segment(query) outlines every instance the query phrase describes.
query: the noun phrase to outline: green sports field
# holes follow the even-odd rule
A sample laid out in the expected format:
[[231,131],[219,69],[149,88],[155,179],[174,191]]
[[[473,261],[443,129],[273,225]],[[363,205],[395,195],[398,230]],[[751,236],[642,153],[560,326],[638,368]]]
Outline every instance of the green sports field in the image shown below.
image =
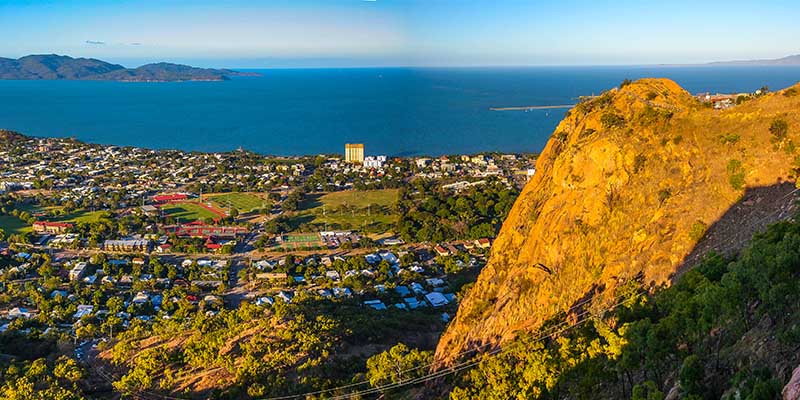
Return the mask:
[[231,206],[237,209],[241,213],[246,213],[255,210],[260,209],[264,206],[265,201],[259,194],[246,192],[234,192],[232,193],[228,193],[206,197],[206,199],[210,200],[218,207],[226,210]]
[[394,206],[399,199],[399,189],[383,189],[381,190],[355,191],[356,190],[307,195],[290,221],[292,228],[307,231],[317,231],[326,229],[333,230],[362,230],[366,227],[366,231],[383,231],[396,223],[398,216],[394,210]]
[[188,202],[181,202],[179,203],[174,203],[168,204],[162,207],[164,213],[175,218],[181,222],[189,222],[199,220],[204,220],[208,218],[213,219],[219,218],[219,215],[216,214],[197,204]]

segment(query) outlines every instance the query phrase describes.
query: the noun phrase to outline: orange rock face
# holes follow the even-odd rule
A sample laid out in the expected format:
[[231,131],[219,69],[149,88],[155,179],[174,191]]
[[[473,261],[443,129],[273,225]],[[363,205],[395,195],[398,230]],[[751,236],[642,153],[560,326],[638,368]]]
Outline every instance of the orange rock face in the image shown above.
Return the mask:
[[[579,300],[592,299],[588,304],[600,309],[614,302],[615,290],[622,283],[631,281],[650,287],[668,284],[675,273],[688,266],[699,249],[727,251],[739,245],[728,239],[749,235],[752,230],[785,215],[781,212],[763,214],[771,208],[779,211],[793,204],[789,182],[794,182],[800,135],[800,97],[778,92],[758,97],[726,110],[715,110],[702,104],[674,82],[664,79],[643,79],[576,106],[564,117],[537,162],[536,173],[519,197],[492,248],[489,262],[460,306],[458,314],[441,339],[436,356],[439,361],[454,362],[464,350],[494,348],[515,337],[521,331],[533,331],[545,320],[571,309]],[[788,122],[788,132],[784,137],[769,130],[776,119]],[[737,226],[725,221],[733,217],[739,220]]]

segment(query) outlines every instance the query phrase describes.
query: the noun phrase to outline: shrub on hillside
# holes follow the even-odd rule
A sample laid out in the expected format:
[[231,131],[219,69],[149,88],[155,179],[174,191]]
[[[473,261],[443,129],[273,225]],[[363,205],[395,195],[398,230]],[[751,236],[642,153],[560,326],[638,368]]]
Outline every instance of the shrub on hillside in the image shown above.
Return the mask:
[[689,235],[692,240],[696,241],[702,238],[705,233],[707,229],[707,224],[702,221],[698,220],[692,224],[689,233]]
[[730,144],[736,144],[740,139],[740,134],[730,133],[729,134],[725,134],[720,136],[720,142],[725,145]]
[[772,135],[772,139],[773,143],[781,143],[786,137],[788,133],[788,123],[784,120],[780,118],[776,118],[771,124],[769,130]]
[[662,204],[668,199],[671,197],[672,193],[670,189],[666,188],[659,191],[658,194],[659,203]]
[[729,178],[729,182],[732,188],[736,190],[740,190],[744,187],[745,179],[745,172],[741,161],[732,158],[729,162],[727,166],[727,170]]
[[616,113],[609,111],[601,116],[601,123],[605,129],[610,129],[617,128],[621,127],[625,125],[625,120],[623,117]]
[[635,157],[634,161],[634,165],[633,168],[635,174],[637,174],[643,169],[645,164],[647,160],[647,157],[643,154],[639,154]]
[[586,114],[598,108],[602,108],[606,106],[611,104],[613,100],[613,95],[609,92],[605,92],[599,96],[594,98],[590,97],[586,97],[581,99],[574,109],[580,113]]
[[581,131],[580,136],[580,138],[582,138],[590,136],[596,132],[595,129],[589,128]]

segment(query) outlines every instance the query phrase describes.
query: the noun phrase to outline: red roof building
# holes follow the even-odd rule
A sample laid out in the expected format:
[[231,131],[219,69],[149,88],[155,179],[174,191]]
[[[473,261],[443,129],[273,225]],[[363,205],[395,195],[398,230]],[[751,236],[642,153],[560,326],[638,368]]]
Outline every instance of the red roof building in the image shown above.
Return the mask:
[[206,238],[213,237],[225,239],[234,239],[238,237],[246,235],[248,231],[247,227],[235,226],[214,226],[196,222],[191,224],[179,225],[165,226],[164,229],[169,232],[174,232],[177,236],[188,237],[195,237]]
[[38,233],[52,233],[57,234],[64,233],[73,227],[73,223],[40,221],[33,222],[33,230]]
[[179,201],[187,200],[189,195],[177,193],[179,194],[171,194],[157,195],[153,197],[153,201],[157,203],[165,203]]
[[475,241],[477,247],[482,248],[490,248],[491,246],[491,240],[487,238],[481,238]]
[[447,248],[441,246],[441,245],[437,245],[434,247],[434,251],[440,256],[448,256],[452,254]]

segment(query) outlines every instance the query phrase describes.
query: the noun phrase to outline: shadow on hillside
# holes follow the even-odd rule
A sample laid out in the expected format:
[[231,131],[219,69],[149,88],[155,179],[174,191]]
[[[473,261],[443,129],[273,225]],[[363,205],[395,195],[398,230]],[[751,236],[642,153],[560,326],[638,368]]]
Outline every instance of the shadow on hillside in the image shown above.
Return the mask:
[[[754,234],[765,230],[767,226],[779,221],[789,219],[797,213],[797,203],[800,198],[800,192],[793,182],[784,182],[768,186],[748,188],[740,200],[726,211],[722,217],[709,226],[701,239],[681,263],[671,277],[672,285],[676,282],[682,274],[698,264],[704,256],[713,251],[724,256],[733,256],[741,249],[748,245]],[[606,284],[594,284],[585,294],[571,304],[567,317],[574,320],[578,314],[586,310],[586,306],[606,291]],[[632,279],[645,286],[643,271]]]
[[[742,287],[758,286],[765,282],[778,286],[776,291],[767,293],[748,290],[740,296],[722,299],[708,293],[727,294],[738,286],[727,284],[721,275],[708,281],[687,282],[683,292],[665,288],[661,295],[678,297],[662,306],[659,302],[634,312],[612,315],[608,320],[614,322],[646,322],[625,333],[618,324],[615,328],[628,342],[620,346],[617,360],[609,363],[590,356],[569,366],[559,360],[565,368],[559,372],[554,387],[561,389],[590,388],[597,398],[631,398],[643,381],[651,381],[656,388],[646,390],[664,399],[663,393],[674,393],[682,387],[688,356],[694,356],[701,372],[696,379],[698,398],[723,398],[724,393],[756,391],[737,383],[737,378],[762,366],[773,388],[764,398],[780,398],[780,390],[793,374],[797,363],[797,341],[788,334],[796,324],[794,285],[779,281],[797,276],[791,259],[771,263],[793,239],[794,227],[782,236],[774,235],[769,242],[758,246],[752,257],[740,258],[744,267],[735,269],[734,275],[744,282]],[[695,266],[711,251],[727,256],[733,256],[750,243],[753,235],[766,230],[769,225],[795,218],[800,192],[793,183],[786,183],[750,188],[715,221],[708,226],[704,235],[684,259],[671,278],[673,282],[684,272]],[[495,366],[478,371],[493,377],[477,384],[486,387],[516,376],[545,376],[536,361],[541,357],[527,358],[526,352],[539,351],[531,343],[541,341],[541,336],[515,349],[504,361],[522,364],[506,370]],[[591,309],[593,301],[609,289],[599,281],[574,302],[565,322],[571,326],[558,330],[563,322],[554,319],[536,333],[556,331],[555,335],[616,307]],[[586,335],[577,328],[564,344],[557,341],[546,344],[541,356],[571,352],[576,343],[589,343],[604,336],[600,329]],[[730,306],[728,313],[716,315],[704,314],[709,310],[715,311]],[[511,386],[498,388],[497,392],[519,393]],[[643,273],[632,278],[642,284]],[[681,370],[680,380],[675,380],[675,370]],[[509,341],[503,344],[507,352],[511,345]],[[621,366],[625,374],[615,375]],[[439,389],[428,385],[429,392]],[[605,371],[609,374],[601,377],[600,371]],[[764,281],[757,275],[769,276]],[[467,343],[473,347],[482,343]],[[495,336],[492,343],[500,343]],[[721,291],[705,290],[712,287]],[[500,347],[493,344],[492,351]]]
[[766,227],[776,222],[789,219],[795,215],[797,210],[797,202],[800,197],[800,193],[793,182],[785,182],[767,186],[748,188],[741,199],[726,211],[722,217],[709,226],[701,239],[683,261],[672,276],[673,283],[684,273],[700,262],[704,256],[713,251],[724,256],[732,256],[749,243],[755,233],[764,231]]
[[305,225],[311,223],[315,219],[315,215],[305,214],[303,215],[296,215],[292,217],[288,220],[288,224],[291,230],[294,231],[298,229],[301,225]]
[[321,200],[322,194],[307,194],[301,201],[298,208],[300,210],[307,210],[318,207],[321,207],[323,204]]

